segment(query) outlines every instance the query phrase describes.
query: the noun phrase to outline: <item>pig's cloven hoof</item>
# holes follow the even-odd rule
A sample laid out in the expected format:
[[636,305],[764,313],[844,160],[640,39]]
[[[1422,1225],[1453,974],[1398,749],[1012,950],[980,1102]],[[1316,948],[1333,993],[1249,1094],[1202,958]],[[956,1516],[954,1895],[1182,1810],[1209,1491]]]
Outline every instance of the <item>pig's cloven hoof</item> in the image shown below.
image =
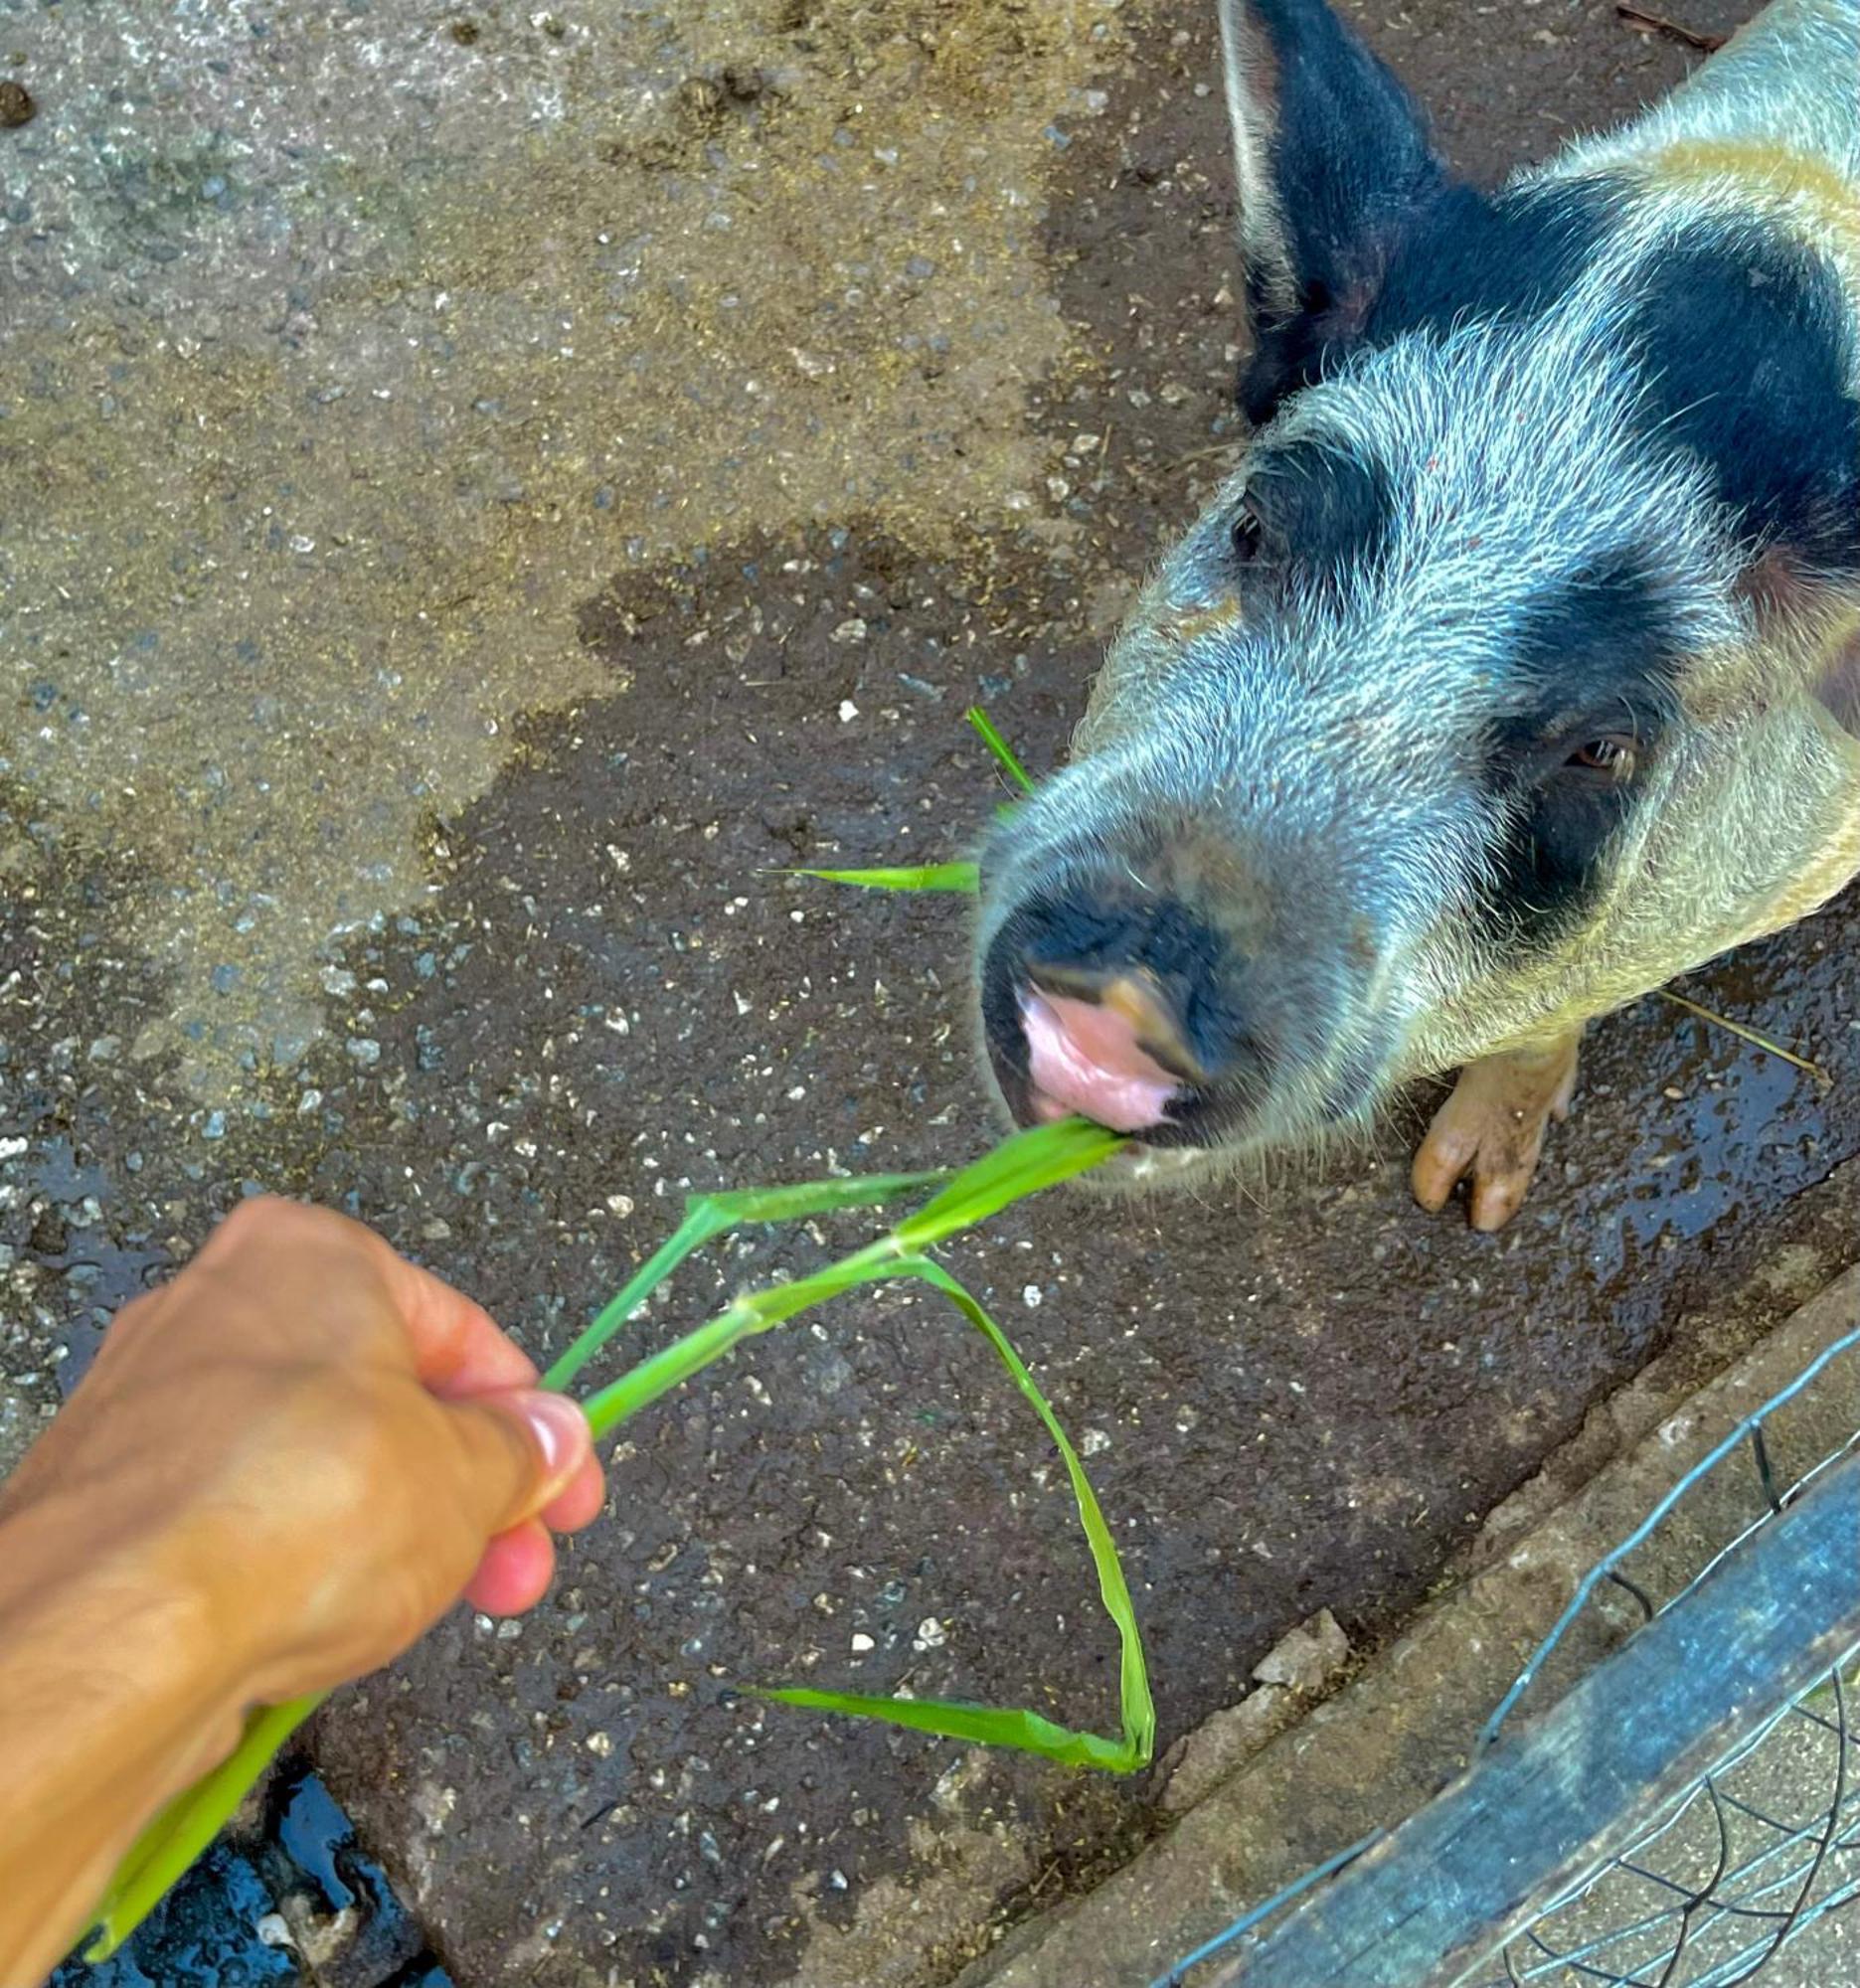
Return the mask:
[[1436,1115],[1413,1164],[1412,1185],[1417,1200],[1432,1213],[1443,1208],[1462,1178],[1470,1181],[1469,1214],[1473,1229],[1489,1233],[1502,1228],[1518,1211],[1538,1164],[1549,1123],[1568,1116],[1578,1068],[1579,1031],[1549,1047],[1498,1054],[1463,1068],[1452,1092]]

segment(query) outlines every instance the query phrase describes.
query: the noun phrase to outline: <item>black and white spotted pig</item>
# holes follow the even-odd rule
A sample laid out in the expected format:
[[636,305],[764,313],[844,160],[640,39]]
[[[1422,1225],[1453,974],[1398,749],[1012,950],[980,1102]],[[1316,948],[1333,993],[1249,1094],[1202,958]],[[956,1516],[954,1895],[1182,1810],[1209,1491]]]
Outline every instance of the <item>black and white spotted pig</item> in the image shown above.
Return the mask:
[[976,974],[990,1065],[1010,1110],[1024,1121],[1075,1109],[1138,1136],[1125,1170],[1163,1180],[1362,1125],[1405,1079],[1460,1069],[1414,1164],[1416,1194],[1437,1209],[1469,1177],[1472,1222],[1495,1229],[1518,1209],[1551,1120],[1569,1107],[1583,1024],[1721,952],[1811,912],[1860,868],[1860,0],[1776,0],[1676,94],[1618,134],[1584,140],[1490,196],[1453,179],[1433,154],[1404,88],[1318,0],[1227,0],[1223,25],[1253,345],[1240,390],[1255,434],[1239,470],[1163,564],[1109,652],[1067,768],[998,832],[985,852]]

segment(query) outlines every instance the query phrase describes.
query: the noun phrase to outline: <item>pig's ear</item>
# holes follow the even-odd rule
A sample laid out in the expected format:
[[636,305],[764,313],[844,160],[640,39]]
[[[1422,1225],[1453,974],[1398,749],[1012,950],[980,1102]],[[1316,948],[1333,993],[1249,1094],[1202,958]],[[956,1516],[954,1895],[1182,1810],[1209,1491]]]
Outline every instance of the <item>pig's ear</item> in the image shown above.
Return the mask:
[[1241,375],[1241,400],[1250,420],[1266,419],[1283,396],[1315,375],[1325,350],[1346,342],[1368,317],[1385,267],[1407,225],[1442,186],[1444,171],[1430,146],[1421,114],[1403,84],[1321,0],[1220,0],[1225,86],[1234,145],[1240,236],[1256,351]]

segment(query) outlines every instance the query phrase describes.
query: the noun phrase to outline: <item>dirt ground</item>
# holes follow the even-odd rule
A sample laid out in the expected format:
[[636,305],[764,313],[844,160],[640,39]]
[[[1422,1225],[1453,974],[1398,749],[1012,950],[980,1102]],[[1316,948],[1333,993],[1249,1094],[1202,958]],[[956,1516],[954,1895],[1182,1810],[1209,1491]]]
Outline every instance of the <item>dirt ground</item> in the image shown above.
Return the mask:
[[[0,7],[0,53],[40,110],[0,139],[0,564],[8,621],[0,763],[0,1468],[83,1369],[103,1317],[255,1184],[346,1206],[482,1298],[539,1354],[560,1346],[669,1227],[686,1189],[967,1159],[992,1130],[967,1041],[961,906],[834,893],[781,869],[955,853],[984,824],[997,784],[960,712],[979,697],[1036,770],[1054,763],[1129,582],[1220,473],[1234,435],[1231,211],[1210,11],[1181,4],[712,4],[672,14],[345,6],[152,16],[132,0]],[[1103,1869],[1157,1826],[1153,1776],[1117,1783],[757,1704],[726,1685],[787,1679],[1017,1702],[1108,1727],[1116,1663],[1051,1458],[982,1348],[900,1292],[759,1344],[640,1420],[614,1454],[612,1504],[536,1616],[500,1630],[462,1616],[319,1721],[310,1748],[464,1985],[944,1981],[1009,1917]],[[1688,985],[1685,992],[1818,1060],[1832,1087],[1654,999],[1597,1031],[1578,1104],[1521,1219],[1494,1242],[1409,1205],[1405,1153],[1427,1099],[1368,1156],[1251,1197],[1112,1204],[1080,1194],[1018,1212],[960,1253],[1083,1444],[1132,1574],[1168,1740],[1234,1698],[1265,1649],[1321,1605],[1366,1643],[1436,1583],[1479,1519],[1708,1302],[1762,1263],[1813,1281],[1830,1249],[1794,1202],[1860,1148],[1847,908]],[[1362,24],[1431,101],[1451,155],[1481,177],[1654,96],[1697,58],[1626,31],[1598,0],[1499,8],[1433,0]],[[750,1254],[684,1272],[634,1340],[698,1318]],[[1691,26],[1734,26],[1734,0],[1699,0]]]

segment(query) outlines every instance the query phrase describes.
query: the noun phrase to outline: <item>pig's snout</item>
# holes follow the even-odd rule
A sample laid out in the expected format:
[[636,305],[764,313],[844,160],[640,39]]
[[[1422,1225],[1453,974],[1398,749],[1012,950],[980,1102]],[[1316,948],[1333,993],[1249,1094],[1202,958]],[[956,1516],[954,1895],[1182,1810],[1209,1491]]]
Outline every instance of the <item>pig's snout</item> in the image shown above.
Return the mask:
[[982,988],[983,1019],[993,1071],[1011,1111],[1024,1124],[1076,1113],[1153,1144],[1208,1144],[1214,1117],[1224,1115],[1255,1067],[1250,1040],[1241,1024],[1226,947],[1210,928],[1169,900],[1151,898],[1124,911],[1084,894],[1076,899],[1041,899],[1011,916],[989,949]]

